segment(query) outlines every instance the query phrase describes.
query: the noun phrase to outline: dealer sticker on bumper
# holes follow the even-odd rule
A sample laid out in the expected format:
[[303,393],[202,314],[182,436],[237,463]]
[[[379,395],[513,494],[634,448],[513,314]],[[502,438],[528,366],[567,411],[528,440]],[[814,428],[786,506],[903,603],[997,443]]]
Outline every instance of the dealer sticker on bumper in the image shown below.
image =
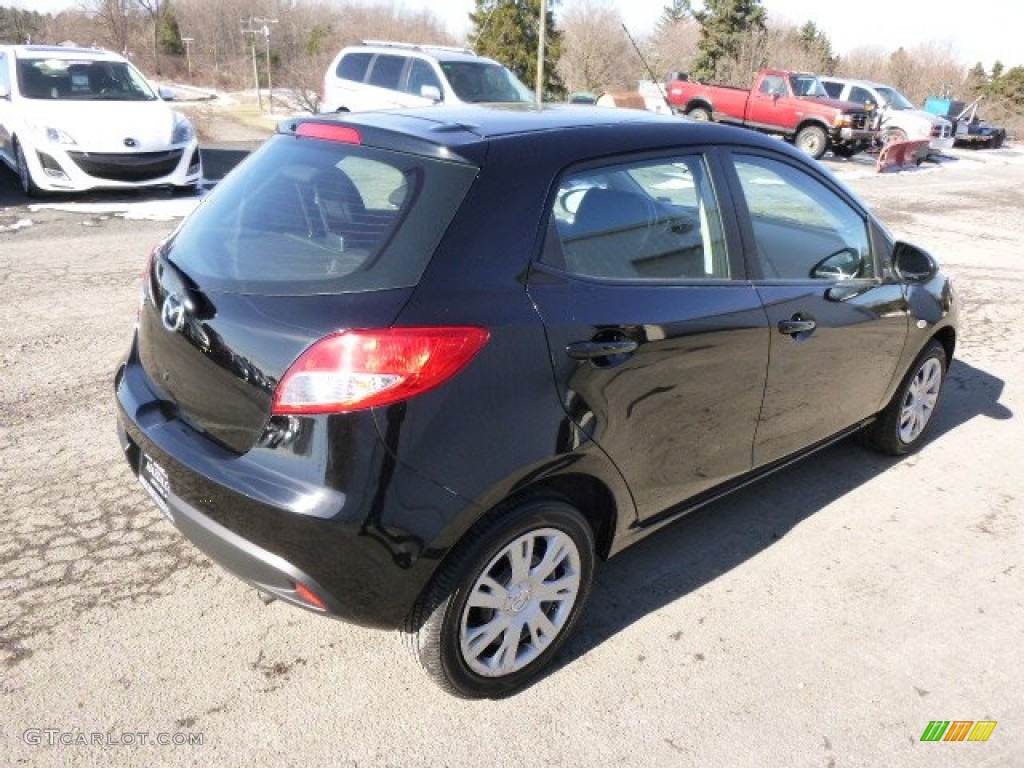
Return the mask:
[[139,480],[151,497],[167,518],[173,522],[173,518],[167,502],[170,495],[170,482],[166,470],[148,455],[143,454],[139,476]]

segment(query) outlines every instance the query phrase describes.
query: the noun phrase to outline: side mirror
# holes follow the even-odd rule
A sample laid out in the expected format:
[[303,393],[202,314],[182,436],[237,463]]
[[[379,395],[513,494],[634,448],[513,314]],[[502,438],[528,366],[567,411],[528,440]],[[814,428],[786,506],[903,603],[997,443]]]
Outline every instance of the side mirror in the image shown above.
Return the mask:
[[436,103],[442,101],[442,95],[440,89],[435,85],[423,85],[420,89],[420,96],[430,99]]
[[171,89],[163,87],[158,89],[158,95],[161,100],[168,101],[172,101],[175,97],[175,92]]
[[897,242],[894,247],[892,261],[894,271],[900,280],[907,283],[925,283],[935,277],[939,270],[939,266],[933,257],[921,248],[905,242]]

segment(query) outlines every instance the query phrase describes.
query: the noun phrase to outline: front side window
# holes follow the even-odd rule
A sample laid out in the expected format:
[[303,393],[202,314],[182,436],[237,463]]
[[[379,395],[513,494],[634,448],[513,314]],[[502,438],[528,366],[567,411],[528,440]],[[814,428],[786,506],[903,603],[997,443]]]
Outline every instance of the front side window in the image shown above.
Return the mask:
[[826,186],[806,173],[788,164],[760,156],[735,155],[734,163],[750,215],[761,273],[765,279],[850,279],[875,277],[875,270],[866,220],[860,213]]
[[557,238],[556,248],[547,243],[543,260],[580,276],[633,280],[658,280],[729,279],[730,273],[721,219],[710,177],[702,156],[694,155],[618,165],[572,173],[562,179],[555,198],[548,238]]
[[410,67],[406,89],[407,92],[418,96],[423,96],[423,87],[432,87],[436,88],[439,95],[443,93],[440,82],[432,67],[426,61],[419,59],[412,59]]

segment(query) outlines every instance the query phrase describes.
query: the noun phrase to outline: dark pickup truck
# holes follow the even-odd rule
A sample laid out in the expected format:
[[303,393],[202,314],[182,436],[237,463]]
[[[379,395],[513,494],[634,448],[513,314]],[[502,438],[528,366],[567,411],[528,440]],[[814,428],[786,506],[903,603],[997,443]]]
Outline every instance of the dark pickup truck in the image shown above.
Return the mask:
[[830,98],[816,75],[771,69],[765,69],[758,73],[750,90],[728,86],[698,83],[683,79],[674,79],[668,83],[668,99],[674,110],[695,119],[729,123],[783,136],[816,159],[820,159],[830,147],[836,155],[849,157],[870,146],[875,135],[872,116],[862,105]]

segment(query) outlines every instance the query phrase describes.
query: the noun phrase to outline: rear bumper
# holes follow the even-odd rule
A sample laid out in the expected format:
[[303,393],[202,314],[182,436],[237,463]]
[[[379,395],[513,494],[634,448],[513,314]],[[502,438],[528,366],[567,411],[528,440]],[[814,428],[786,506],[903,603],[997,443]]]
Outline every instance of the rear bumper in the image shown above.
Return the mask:
[[[399,628],[447,550],[434,544],[439,530],[426,535],[415,527],[426,518],[441,526],[464,509],[466,502],[389,459],[368,413],[365,424],[347,425],[345,449],[313,462],[326,468],[320,479],[307,475],[296,456],[274,455],[279,449],[257,447],[242,456],[226,450],[173,417],[167,404],[155,398],[141,365],[131,360],[118,371],[115,380],[119,439],[132,472],[139,478],[145,456],[158,464],[166,474],[167,486],[162,495],[150,486],[146,489],[167,518],[206,555],[242,580],[285,601],[319,613],[370,627]],[[298,584],[320,598],[322,608],[301,597]],[[350,452],[353,471],[345,472],[338,466]],[[416,499],[413,511],[394,499]]]

